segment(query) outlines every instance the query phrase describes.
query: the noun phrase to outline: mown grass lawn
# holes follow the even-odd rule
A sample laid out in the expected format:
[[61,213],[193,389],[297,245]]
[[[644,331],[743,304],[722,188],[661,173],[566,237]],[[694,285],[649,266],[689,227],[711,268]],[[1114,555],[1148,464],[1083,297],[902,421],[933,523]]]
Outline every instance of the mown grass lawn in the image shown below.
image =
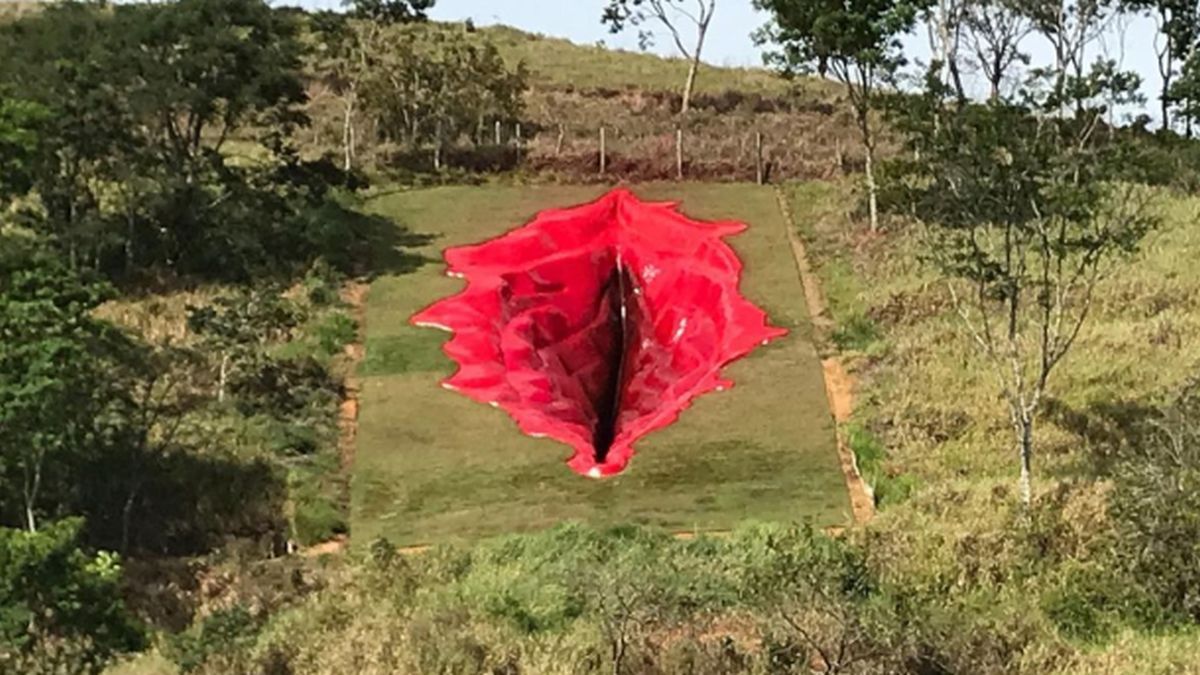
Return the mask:
[[480,241],[527,222],[540,209],[586,202],[603,192],[596,187],[456,187],[383,194],[370,201],[370,210],[393,218],[412,233],[436,237],[419,251],[431,261],[410,274],[383,274],[372,285],[367,302],[366,356],[360,367],[362,401],[352,489],[352,532],[360,545],[382,535],[397,544],[418,544],[536,529],[572,519],[598,524],[639,523],[680,531],[725,529],[747,519],[808,521],[820,526],[848,523],[849,502],[836,454],[834,431],[801,288],[773,190],[746,185],[664,184],[636,188],[642,198],[679,200],[689,215],[709,219],[736,218],[752,224],[749,230],[731,241],[748,265],[742,290],[792,333],[736,363],[727,370],[737,384],[732,390],[701,397],[675,424],[640,441],[632,465],[623,476],[601,482],[580,478],[563,465],[570,452],[563,444],[522,436],[505,412],[480,405],[438,386],[455,367],[439,350],[447,334],[408,325],[414,311],[461,288],[461,281],[445,277],[439,254],[444,247]]

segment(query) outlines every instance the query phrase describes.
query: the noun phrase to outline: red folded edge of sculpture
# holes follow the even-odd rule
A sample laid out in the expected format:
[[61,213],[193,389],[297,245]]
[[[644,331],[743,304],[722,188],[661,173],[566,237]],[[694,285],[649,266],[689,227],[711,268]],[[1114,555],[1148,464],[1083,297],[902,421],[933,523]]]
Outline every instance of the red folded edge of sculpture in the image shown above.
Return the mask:
[[678,212],[676,203],[643,203],[629,190],[617,189],[587,205],[544,211],[526,225],[479,244],[447,249],[448,275],[465,278],[465,289],[420,311],[411,319],[415,325],[442,328],[454,334],[442,349],[459,367],[442,385],[468,397],[504,409],[527,435],[558,440],[574,449],[568,465],[581,476],[604,477],[623,472],[632,458],[636,440],[675,421],[697,396],[733,385],[719,373],[723,367],[787,331],[768,325],[766,314],[738,292],[743,263],[723,238],[745,230],[742,222],[696,222]]

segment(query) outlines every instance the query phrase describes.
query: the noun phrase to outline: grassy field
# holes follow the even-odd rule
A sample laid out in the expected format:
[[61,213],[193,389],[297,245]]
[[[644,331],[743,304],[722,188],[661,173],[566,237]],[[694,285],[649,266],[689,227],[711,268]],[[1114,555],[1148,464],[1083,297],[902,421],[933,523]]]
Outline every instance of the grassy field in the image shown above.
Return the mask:
[[[838,337],[863,382],[859,421],[879,432],[890,452],[890,474],[904,474],[940,490],[959,490],[987,501],[995,488],[1004,491],[1015,485],[1017,468],[1006,411],[988,374],[963,334],[943,286],[919,261],[920,242],[916,232],[902,230],[871,238],[848,217],[855,200],[845,185],[827,183],[792,186],[794,217],[809,242],[839,331]],[[1044,487],[1085,472],[1094,453],[1103,449],[1105,426],[1118,425],[1137,413],[1137,406],[1165,400],[1200,366],[1200,278],[1192,272],[1194,251],[1200,250],[1200,233],[1194,225],[1200,201],[1163,195],[1163,227],[1149,236],[1136,256],[1119,262],[1099,287],[1094,311],[1076,346],[1051,379],[1048,413],[1039,431],[1036,476]]]
[[[506,60],[512,63],[523,61],[533,74],[532,82],[535,86],[604,88],[617,90],[634,89],[649,91],[675,90],[681,87],[688,70],[688,63],[680,58],[666,59],[653,54],[610,49],[597,45],[580,45],[567,40],[530,33],[505,26],[497,26],[482,29],[499,47]],[[732,89],[748,94],[781,95],[789,90],[789,83],[764,68],[734,68],[703,65],[697,79],[697,94],[713,94]],[[814,87],[824,84],[817,80],[811,80]]]
[[[454,365],[439,352],[446,334],[408,326],[408,317],[423,306],[457,290],[462,282],[444,277],[441,262],[428,263],[414,273],[382,276],[373,283],[367,302],[367,355],[360,368],[362,403],[352,491],[352,531],[360,544],[383,534],[395,543],[413,544],[537,529],[569,519],[601,524],[642,523],[680,531],[724,529],[747,519],[810,521],[821,526],[848,522],[849,504],[835,449],[833,428],[801,289],[773,191],[744,185],[647,185],[637,190],[644,198],[681,200],[690,215],[707,219],[738,218],[751,224],[749,231],[731,241],[748,265],[742,290],[792,333],[733,365],[727,371],[737,383],[733,390],[702,397],[676,424],[643,440],[629,472],[613,480],[589,481],[570,472],[563,463],[569,453],[565,446],[522,436],[507,415],[440,388],[437,382],[452,372]],[[478,241],[524,223],[542,208],[580,203],[600,195],[599,187],[534,187],[445,188],[382,195],[371,201],[370,209],[393,217],[413,232],[437,236],[422,252],[433,260],[444,247]]]
[[[1001,578],[1014,550],[1002,544],[1014,527],[1018,463],[1002,399],[955,318],[946,291],[916,257],[922,245],[916,232],[897,226],[883,236],[872,236],[849,216],[857,201],[846,184],[822,183],[790,186],[794,217],[817,264],[845,355],[859,381],[855,426],[856,451],[869,447],[878,456],[874,479],[906,486],[903,494],[892,488],[871,526],[888,545],[877,553],[893,562],[892,575],[933,579],[964,574],[964,552],[989,551],[989,572]],[[1144,420],[1200,370],[1200,276],[1194,273],[1196,251],[1200,249],[1200,199],[1162,194],[1163,223],[1134,256],[1117,263],[1099,287],[1094,310],[1075,347],[1052,377],[1045,416],[1036,433],[1034,495],[1062,517],[1055,541],[1078,554],[1113,527],[1104,514],[1108,482],[1094,478],[1129,426]],[[1200,636],[1192,629],[1170,636],[1125,629],[1110,643],[1089,646],[1063,673],[1195,672]],[[999,616],[1024,616],[1031,612],[1018,595],[1008,595],[992,609]]]

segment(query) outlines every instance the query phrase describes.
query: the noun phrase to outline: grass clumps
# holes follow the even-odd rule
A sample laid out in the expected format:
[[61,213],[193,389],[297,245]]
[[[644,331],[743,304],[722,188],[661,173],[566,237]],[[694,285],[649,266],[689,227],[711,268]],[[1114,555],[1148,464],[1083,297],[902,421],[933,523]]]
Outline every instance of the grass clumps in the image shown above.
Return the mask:
[[[1037,620],[1028,653],[1011,663],[991,662],[980,652],[971,662],[975,672],[1188,672],[1196,660],[1195,615],[1188,607],[1197,585],[1189,570],[1196,567],[1194,485],[1197,409],[1189,407],[1188,382],[1200,365],[1200,283],[1190,270],[1190,254],[1200,243],[1193,223],[1197,200],[1163,192],[1156,197],[1166,220],[1131,259],[1120,262],[1098,289],[1091,319],[1053,381],[1034,466],[1035,501],[1027,513],[1016,507],[1017,459],[1007,416],[992,375],[977,358],[942,287],[920,262],[921,234],[894,222],[882,236],[869,234],[838,206],[853,200],[848,190],[836,185],[795,188],[793,207],[829,297],[829,307],[847,363],[858,380],[855,421],[846,431],[865,477],[875,485],[881,512],[870,528],[889,578],[906,579],[1013,636],[1030,628],[1008,623],[1024,613]],[[869,316],[885,349],[862,348],[863,318]],[[1052,666],[1032,666],[1046,649],[1067,655]],[[901,500],[889,496],[891,476],[902,477]]]

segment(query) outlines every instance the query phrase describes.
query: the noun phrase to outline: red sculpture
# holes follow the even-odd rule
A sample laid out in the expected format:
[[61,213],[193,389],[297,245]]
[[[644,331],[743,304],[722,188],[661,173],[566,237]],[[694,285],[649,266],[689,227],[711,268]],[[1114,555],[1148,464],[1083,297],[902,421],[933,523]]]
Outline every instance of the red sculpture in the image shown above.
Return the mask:
[[733,386],[719,375],[721,368],[787,331],[768,326],[766,314],[738,292],[742,263],[723,238],[746,229],[740,222],[694,222],[678,212],[676,203],[643,203],[628,190],[618,189],[587,205],[541,212],[531,223],[483,243],[446,250],[447,274],[466,278],[467,288],[426,308],[412,318],[413,324],[443,328],[455,334],[442,349],[460,368],[442,383],[448,388],[507,411],[526,435],[556,439],[575,450],[568,466],[583,476],[602,477],[621,473],[634,454],[633,444],[643,436],[672,423],[697,395]]

